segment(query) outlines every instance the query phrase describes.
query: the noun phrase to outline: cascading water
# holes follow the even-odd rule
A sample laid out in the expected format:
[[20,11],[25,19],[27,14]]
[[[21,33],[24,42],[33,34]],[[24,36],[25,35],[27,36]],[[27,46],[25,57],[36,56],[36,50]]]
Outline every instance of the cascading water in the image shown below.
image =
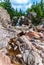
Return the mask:
[[16,26],[19,26],[20,20],[20,18],[19,18],[17,23]]
[[16,26],[20,26],[20,21],[21,23],[24,18],[24,16],[21,16],[18,20],[18,21],[16,25]]

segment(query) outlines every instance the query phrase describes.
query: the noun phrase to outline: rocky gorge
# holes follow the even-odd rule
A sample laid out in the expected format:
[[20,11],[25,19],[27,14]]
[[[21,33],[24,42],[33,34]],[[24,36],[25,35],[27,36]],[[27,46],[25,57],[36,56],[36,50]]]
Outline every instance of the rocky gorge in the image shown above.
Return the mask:
[[[26,17],[21,17],[18,19],[18,21],[20,20],[20,22],[19,21],[20,25],[19,26],[14,26],[12,25],[15,21],[13,21],[13,23],[11,22],[9,14],[7,12],[5,9],[3,9],[2,7],[0,8],[0,65],[44,65],[44,24],[42,23],[37,26],[35,26],[32,24],[30,19],[31,17],[30,18],[26,18]],[[22,19],[22,24],[20,23]],[[43,22],[44,22],[44,19]]]

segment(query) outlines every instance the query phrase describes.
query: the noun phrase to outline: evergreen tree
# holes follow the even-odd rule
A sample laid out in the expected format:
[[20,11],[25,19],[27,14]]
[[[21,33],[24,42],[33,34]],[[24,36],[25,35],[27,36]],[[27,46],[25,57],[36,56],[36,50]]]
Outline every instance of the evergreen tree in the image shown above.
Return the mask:
[[4,2],[1,2],[0,5],[1,6],[7,10],[10,15],[11,19],[13,18],[14,14],[14,10],[11,5],[10,0],[4,0]]

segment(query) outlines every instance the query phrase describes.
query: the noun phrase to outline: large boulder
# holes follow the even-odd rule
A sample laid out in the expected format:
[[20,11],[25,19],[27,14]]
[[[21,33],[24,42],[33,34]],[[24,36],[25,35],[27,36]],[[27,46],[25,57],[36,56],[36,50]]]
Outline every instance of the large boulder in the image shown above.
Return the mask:
[[29,12],[29,14],[27,16],[32,22],[34,25],[38,25],[41,21],[41,18],[37,16],[37,13],[33,12]]
[[0,22],[5,21],[6,19],[7,23],[10,23],[10,17],[8,13],[4,8],[0,7]]
[[34,18],[38,15],[34,12],[30,12],[28,15],[28,18],[31,19],[32,19],[33,16]]
[[[0,48],[5,47],[7,45],[8,41],[10,38],[15,36],[15,33],[12,31],[11,32],[9,27],[11,26],[9,26],[11,21],[10,22],[10,17],[6,10],[1,7],[0,8]],[[12,26],[11,29],[12,30]]]

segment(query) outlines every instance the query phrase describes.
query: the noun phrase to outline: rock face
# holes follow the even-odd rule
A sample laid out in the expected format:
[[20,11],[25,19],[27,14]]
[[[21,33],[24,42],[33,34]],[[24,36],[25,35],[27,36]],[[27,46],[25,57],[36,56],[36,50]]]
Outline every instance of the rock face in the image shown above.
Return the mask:
[[[42,31],[42,33],[35,31],[30,31],[24,34],[22,34],[20,33],[18,37],[15,37],[11,39],[10,40],[8,44],[7,51],[8,49],[8,54],[12,57],[13,55],[13,58],[18,57],[16,59],[20,59],[21,62],[25,64],[22,65],[44,65],[44,33]],[[13,63],[15,60],[14,58]],[[18,61],[20,60],[16,60]],[[12,51],[12,52],[11,53],[11,51]],[[18,53],[18,51],[19,51],[19,52]],[[15,52],[17,53],[14,53]]]
[[13,65],[11,62],[9,57],[5,55],[1,52],[0,53],[0,65]]
[[[12,63],[15,65],[44,65],[44,25],[40,25],[35,27],[36,26],[30,25],[26,26],[28,25],[17,26],[19,27],[15,26],[16,27],[11,26],[10,17],[6,10],[5,10],[2,8],[0,8],[0,49],[2,48],[4,49],[0,50],[0,61],[0,65],[12,65]],[[24,23],[27,24],[27,22]]]
[[31,17],[36,17],[38,15],[36,14],[37,13],[31,12],[28,14],[28,18],[31,19],[33,18]]
[[9,24],[10,21],[10,17],[6,10],[1,7],[0,8],[0,22],[4,21],[8,21]]
[[[10,38],[16,36],[14,35],[15,33],[11,31],[9,31],[10,29],[9,29],[10,22],[12,22],[10,21],[10,17],[6,10],[0,7],[0,48],[5,47],[7,44]],[[11,29],[12,29],[12,28]],[[9,30],[8,30],[9,29]]]

